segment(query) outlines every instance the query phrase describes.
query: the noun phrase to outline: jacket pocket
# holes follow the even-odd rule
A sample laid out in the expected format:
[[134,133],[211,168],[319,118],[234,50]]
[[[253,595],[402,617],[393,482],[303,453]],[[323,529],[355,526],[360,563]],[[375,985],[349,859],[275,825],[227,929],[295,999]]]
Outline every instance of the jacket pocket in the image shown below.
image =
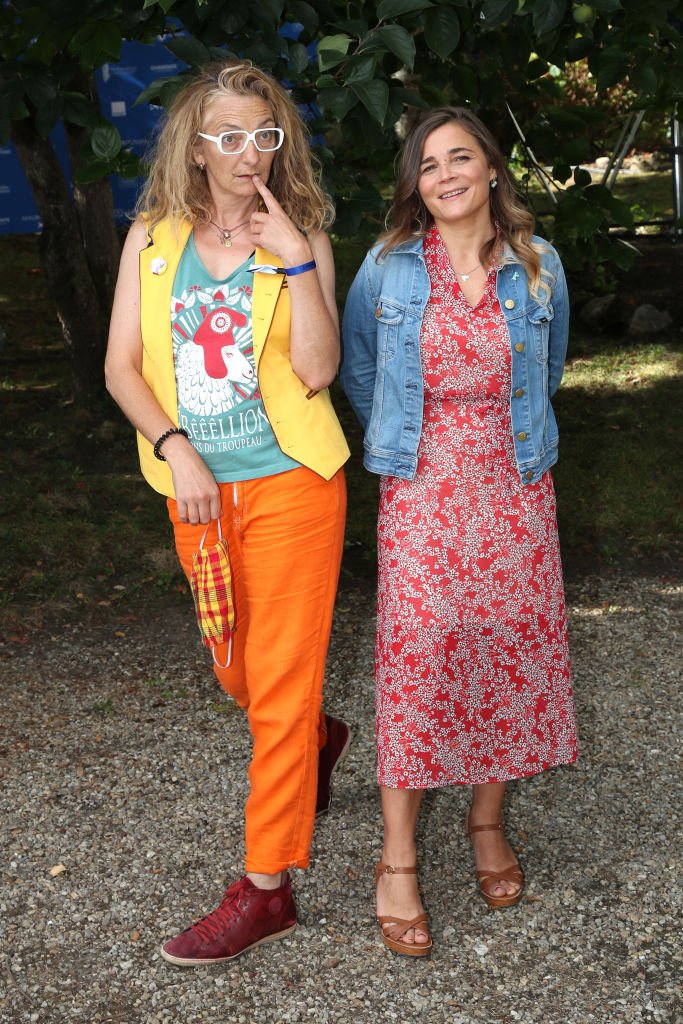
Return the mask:
[[377,324],[377,339],[379,356],[381,363],[386,364],[394,358],[397,350],[399,332],[405,317],[405,309],[389,301],[380,300],[375,312]]
[[533,348],[536,359],[541,363],[547,363],[549,350],[549,327],[554,315],[553,307],[550,303],[543,305],[536,303],[527,309],[527,319],[529,323],[533,339]]

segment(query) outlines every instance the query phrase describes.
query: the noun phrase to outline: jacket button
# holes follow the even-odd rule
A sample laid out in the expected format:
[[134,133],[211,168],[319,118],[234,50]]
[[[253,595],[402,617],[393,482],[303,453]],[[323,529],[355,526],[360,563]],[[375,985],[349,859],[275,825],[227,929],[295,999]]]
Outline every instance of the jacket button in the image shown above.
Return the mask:
[[525,441],[527,438],[527,433],[523,431],[522,431],[517,434],[518,441]]
[[504,304],[505,308],[510,310],[514,308],[515,308],[515,302],[513,299],[509,298],[504,301]]
[[525,472],[525,479],[530,480],[533,478],[533,472],[529,470]]
[[517,342],[514,347],[516,352],[520,352],[520,353],[524,351],[524,344],[520,342]]
[[523,397],[524,393],[523,389],[519,388],[515,390],[514,394],[516,398],[520,398]]
[[375,311],[375,316],[376,318],[380,318],[382,314],[382,307],[378,306]]

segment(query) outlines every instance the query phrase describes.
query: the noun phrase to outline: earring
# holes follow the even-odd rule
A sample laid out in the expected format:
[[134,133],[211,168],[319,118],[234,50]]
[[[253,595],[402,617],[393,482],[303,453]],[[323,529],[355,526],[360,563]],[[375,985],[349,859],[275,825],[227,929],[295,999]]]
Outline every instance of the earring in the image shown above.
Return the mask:
[[498,184],[498,180],[496,176],[495,178],[491,179],[490,182],[490,189],[492,190],[496,188]]
[[201,162],[198,166],[201,172],[205,171],[205,163]]

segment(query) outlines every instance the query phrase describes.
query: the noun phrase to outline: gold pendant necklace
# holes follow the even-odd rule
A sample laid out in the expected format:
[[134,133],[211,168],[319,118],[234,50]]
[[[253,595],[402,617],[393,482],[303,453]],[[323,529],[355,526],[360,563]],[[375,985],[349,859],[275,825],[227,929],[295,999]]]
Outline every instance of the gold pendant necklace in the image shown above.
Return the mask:
[[212,220],[208,222],[218,230],[219,244],[229,249],[232,245],[232,239],[233,235],[246,225],[250,221],[245,221],[231,228],[224,228]]

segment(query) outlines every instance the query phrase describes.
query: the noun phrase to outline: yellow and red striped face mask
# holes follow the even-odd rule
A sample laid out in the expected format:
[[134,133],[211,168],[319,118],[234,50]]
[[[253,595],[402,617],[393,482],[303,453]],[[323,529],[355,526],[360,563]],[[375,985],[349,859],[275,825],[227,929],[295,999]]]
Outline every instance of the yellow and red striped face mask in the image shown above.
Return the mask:
[[[218,542],[207,547],[203,546],[210,526],[205,529],[197,552],[193,554],[190,582],[199,629],[205,646],[211,649],[214,660],[221,667],[226,667],[230,664],[232,649],[232,636],[235,626],[235,614],[232,590],[232,580],[227,539],[222,536],[221,525],[218,518]],[[228,647],[226,665],[221,665],[216,656],[215,648],[227,643]]]

